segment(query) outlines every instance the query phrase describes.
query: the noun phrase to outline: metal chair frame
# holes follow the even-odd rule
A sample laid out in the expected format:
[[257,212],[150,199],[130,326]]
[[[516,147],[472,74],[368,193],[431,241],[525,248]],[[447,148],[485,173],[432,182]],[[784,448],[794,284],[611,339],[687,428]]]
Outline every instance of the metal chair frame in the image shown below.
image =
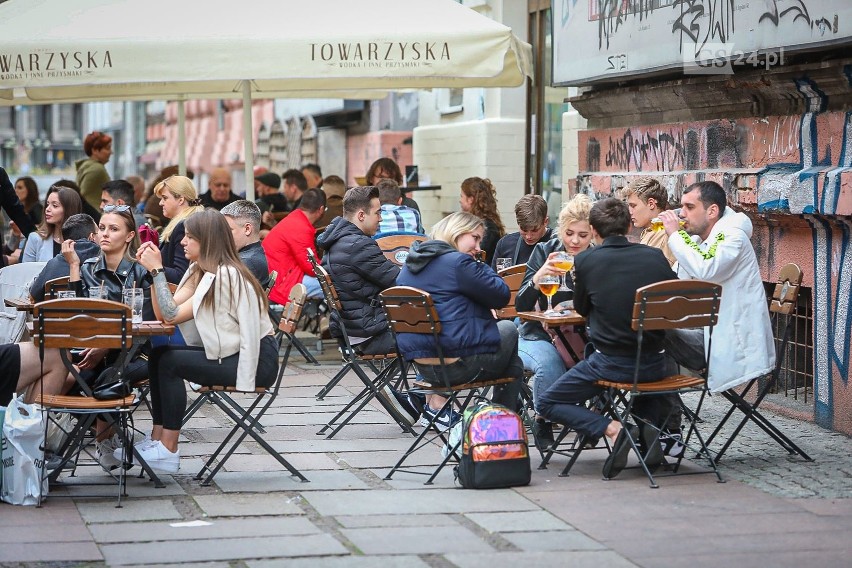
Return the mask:
[[[776,323],[779,318],[784,318],[784,330],[776,358],[776,365],[768,379],[757,377],[749,381],[740,393],[732,388],[721,393],[731,404],[723,418],[706,441],[710,445],[737,409],[744,415],[734,430],[716,454],[717,464],[747,423],[751,421],[760,428],[791,455],[798,454],[807,461],[814,460],[757,409],[777,383],[789,344],[791,328],[795,323],[793,316],[796,308],[803,275],[801,268],[797,264],[790,263],[781,268],[768,309]],[[747,398],[753,387],[757,394],[752,403]]]
[[[377,400],[404,432],[414,435],[414,431],[405,418],[379,395],[379,390],[388,385],[399,371],[401,382],[405,380],[406,368],[403,360],[397,357],[396,353],[376,355],[358,355],[353,348],[344,325],[341,322],[343,366],[335,375],[316,395],[318,400],[322,400],[342,379],[350,370],[354,371],[364,385],[363,389],[321,429],[316,434],[323,435],[329,430],[328,439],[332,438],[347,424],[373,399]],[[312,252],[308,250],[307,254],[324,295],[331,318],[336,314],[338,321],[343,322],[341,315],[342,307],[336,289],[328,272],[318,264]],[[367,365],[376,374],[371,380],[363,369],[363,364]],[[382,368],[375,367],[374,360],[386,363]]]
[[[381,301],[394,336],[404,333],[430,334],[435,345],[443,386],[436,386],[425,382],[413,381],[410,391],[425,394],[434,394],[439,393],[447,399],[443,406],[429,421],[428,425],[421,432],[384,478],[389,481],[397,471],[421,475],[430,475],[425,484],[430,485],[452,457],[456,455],[462,440],[452,446],[449,442],[449,431],[443,432],[437,428],[435,422],[439,414],[446,408],[458,408],[458,412],[463,413],[478,392],[514,381],[514,378],[503,378],[479,381],[475,376],[470,382],[460,385],[451,385],[444,372],[446,362],[439,338],[442,326],[431,295],[427,292],[416,288],[404,286],[395,286],[380,293]],[[432,473],[401,468],[405,462],[415,451],[427,446],[433,447],[432,442],[440,438],[451,449]],[[464,399],[459,396],[466,391]],[[404,359],[399,352],[399,360]]]

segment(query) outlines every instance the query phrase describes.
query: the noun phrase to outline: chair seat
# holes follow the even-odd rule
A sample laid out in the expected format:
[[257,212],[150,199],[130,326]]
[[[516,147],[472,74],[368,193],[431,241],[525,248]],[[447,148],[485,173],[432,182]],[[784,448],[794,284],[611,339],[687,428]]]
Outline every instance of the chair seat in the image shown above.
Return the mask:
[[389,353],[387,354],[363,354],[365,355],[358,354],[357,357],[362,360],[368,361],[369,360],[374,360],[393,359],[397,358],[397,353]]
[[486,387],[510,383],[516,379],[511,378],[503,378],[466,383],[459,385],[455,385],[448,388],[423,381],[416,380],[412,382],[412,386],[417,389],[439,392],[457,392],[462,390],[466,390]]
[[202,386],[196,391],[197,393],[214,392],[241,393],[250,393],[259,394],[266,393],[269,389],[266,387],[257,387],[253,390],[247,391],[243,390],[239,390],[235,387],[231,386],[212,385],[210,386]]
[[56,395],[41,395],[37,396],[34,402],[46,408],[63,408],[75,410],[102,409],[113,409],[119,407],[129,407],[133,405],[136,396],[132,394],[122,399],[98,400],[93,398],[80,396]]
[[[672,391],[693,388],[701,388],[705,383],[704,379],[686,375],[673,375],[657,381],[641,383],[637,384],[637,392],[653,392]],[[594,385],[605,388],[613,388],[625,390],[631,390],[633,386],[632,383],[598,380]]]

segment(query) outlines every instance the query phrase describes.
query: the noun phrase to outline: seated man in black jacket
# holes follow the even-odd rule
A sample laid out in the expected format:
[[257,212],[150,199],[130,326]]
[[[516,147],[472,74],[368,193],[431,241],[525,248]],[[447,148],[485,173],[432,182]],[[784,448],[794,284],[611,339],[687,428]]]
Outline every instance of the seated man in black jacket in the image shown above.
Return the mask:
[[394,352],[395,345],[384,311],[378,301],[378,293],[394,285],[400,269],[386,258],[372,237],[376,232],[380,219],[380,205],[377,187],[353,187],[347,191],[343,199],[343,217],[336,217],[317,239],[318,247],[325,250],[322,262],[335,284],[342,306],[342,322],[333,317],[328,325],[332,337],[341,338],[340,326],[344,325],[354,349],[360,354],[385,354]]
[[269,280],[269,273],[267,257],[260,242],[261,212],[259,207],[253,202],[241,198],[226,205],[220,210],[229,225],[240,259],[258,280],[264,289],[268,288]]
[[512,259],[509,266],[527,263],[536,245],[540,243],[549,241],[553,236],[553,232],[548,225],[547,203],[541,196],[530,194],[522,197],[515,206],[515,215],[520,231],[505,235],[497,243],[491,264],[495,271],[501,268],[497,266],[497,260],[504,258]]
[[[637,341],[631,323],[635,293],[638,288],[658,282],[676,278],[663,254],[659,249],[629,242],[625,236],[630,227],[630,214],[627,204],[617,198],[608,198],[594,204],[588,216],[596,240],[603,243],[575,256],[574,275],[574,306],[577,312],[586,317],[590,339],[595,348],[594,352],[563,375],[539,397],[537,411],[549,420],[565,425],[591,438],[610,437],[614,449],[604,464],[603,475],[607,478],[614,477],[625,467],[630,446],[622,430],[629,428],[634,439],[639,436],[632,425],[626,425],[585,408],[584,403],[603,391],[593,383],[600,379],[633,382]],[[667,365],[663,347],[664,331],[649,331],[644,334],[641,364],[643,380],[660,380],[667,375]],[[659,464],[663,458],[661,449],[657,443],[647,454],[646,463],[650,466]],[[657,410],[648,404],[643,412],[650,421],[657,423]]]
[[[91,216],[83,213],[70,216],[62,225],[62,234],[63,240],[75,240],[75,249],[81,263],[99,254],[101,250],[96,241],[98,228]],[[44,300],[46,282],[53,279],[70,276],[70,266],[61,252],[47,262],[42,271],[30,287],[30,295],[36,303]]]

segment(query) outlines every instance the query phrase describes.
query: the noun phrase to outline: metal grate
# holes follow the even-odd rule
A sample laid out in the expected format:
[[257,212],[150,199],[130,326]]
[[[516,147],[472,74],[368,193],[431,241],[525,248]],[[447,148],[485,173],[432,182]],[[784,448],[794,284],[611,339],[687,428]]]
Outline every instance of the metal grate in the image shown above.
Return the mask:
[[[776,352],[780,354],[782,341],[788,317],[792,319],[786,354],[781,362],[778,380],[769,392],[805,404],[813,397],[814,376],[813,347],[813,325],[812,292],[810,288],[800,287],[796,311],[789,316],[773,314],[772,322],[773,334],[776,340]],[[767,298],[771,298],[775,283],[764,282]]]

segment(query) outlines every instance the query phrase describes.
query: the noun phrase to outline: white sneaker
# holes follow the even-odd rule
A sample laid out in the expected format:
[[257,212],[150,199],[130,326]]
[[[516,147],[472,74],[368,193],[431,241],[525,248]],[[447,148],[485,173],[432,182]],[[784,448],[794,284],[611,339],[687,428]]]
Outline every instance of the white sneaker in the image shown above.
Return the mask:
[[149,446],[155,442],[152,439],[150,434],[146,434],[144,438],[138,442],[135,443],[134,446],[135,449],[140,450]]
[[121,465],[121,445],[120,438],[116,435],[96,443],[96,456],[99,463],[102,467],[108,471],[115,469]]
[[175,453],[170,451],[159,441],[155,441],[146,447],[138,449],[139,456],[153,469],[167,473],[175,473],[179,470],[180,458],[180,453],[178,449]]

